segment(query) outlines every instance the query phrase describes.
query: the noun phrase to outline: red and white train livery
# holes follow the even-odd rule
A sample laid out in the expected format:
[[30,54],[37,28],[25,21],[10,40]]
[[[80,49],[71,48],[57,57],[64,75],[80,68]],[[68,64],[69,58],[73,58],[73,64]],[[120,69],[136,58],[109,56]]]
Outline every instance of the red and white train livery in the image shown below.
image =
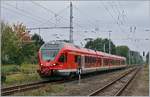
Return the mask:
[[78,73],[78,69],[80,68],[82,72],[81,73],[83,74],[88,72],[92,72],[101,70],[121,68],[126,67],[125,61],[126,63],[126,58],[124,57],[113,55],[98,51],[90,50],[91,49],[82,48],[78,46],[68,43],[57,41],[51,41],[53,42],[49,42],[42,45],[38,53],[39,63],[39,67],[38,71],[41,76],[45,76],[62,75],[67,75],[76,74]]

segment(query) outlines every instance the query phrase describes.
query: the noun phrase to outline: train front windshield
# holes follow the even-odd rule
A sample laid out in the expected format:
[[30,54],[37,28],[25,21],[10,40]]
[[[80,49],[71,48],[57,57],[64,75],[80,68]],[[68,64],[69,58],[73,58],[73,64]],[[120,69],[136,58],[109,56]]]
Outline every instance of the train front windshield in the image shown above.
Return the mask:
[[53,48],[53,50],[49,49],[44,49],[42,50],[41,51],[42,55],[42,59],[46,61],[49,61],[54,60],[54,59],[58,53],[59,50],[57,49],[54,50]]
[[43,59],[45,61],[49,61],[54,60],[58,53],[61,47],[60,44],[55,44],[47,43],[45,44],[41,47],[42,60]]

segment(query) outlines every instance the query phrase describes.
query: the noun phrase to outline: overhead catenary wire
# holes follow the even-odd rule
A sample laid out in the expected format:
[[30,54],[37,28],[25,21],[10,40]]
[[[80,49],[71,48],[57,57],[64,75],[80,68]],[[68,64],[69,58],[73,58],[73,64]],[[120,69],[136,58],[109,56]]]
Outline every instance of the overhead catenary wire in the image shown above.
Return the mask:
[[42,22],[40,20],[36,19],[35,18],[31,16],[20,12],[16,10],[11,9],[3,6],[0,6],[3,8],[10,11],[11,12],[19,13],[16,15],[20,15],[22,18],[22,16],[32,18],[31,21],[38,22],[36,23]]
[[[52,17],[45,22],[41,23],[39,26],[43,25],[43,24],[47,23],[51,20],[55,18],[55,16],[58,17],[58,15],[59,15],[67,9],[70,7],[68,6],[66,7],[55,14],[54,17]],[[62,20],[64,19],[59,19]]]
[[[48,12],[53,13],[51,14],[56,15],[61,18],[63,18],[60,20],[64,20],[64,19],[68,21],[69,19],[63,17],[58,14],[60,13],[55,13],[55,12],[51,10],[46,7],[45,7],[42,5],[36,2],[32,1],[31,0],[32,3],[44,9]],[[82,26],[76,23],[75,22],[74,20],[74,24],[78,26],[78,27],[82,27]]]
[[[30,21],[30,18],[26,17],[27,16],[21,17],[21,14],[20,16],[21,12],[20,14],[13,14],[18,12],[19,11],[12,10],[4,6],[1,6],[2,11],[3,10],[8,10],[4,12],[7,13],[7,11],[8,11],[12,13],[11,17],[12,16],[16,15],[14,16],[19,20],[20,20],[25,17],[26,18],[27,18],[29,19],[24,22],[31,22],[32,21],[34,23],[40,23],[36,20],[32,19]],[[2,16],[1,18],[3,19],[3,17],[5,21],[5,18]],[[9,14],[10,14],[10,13],[9,12]]]
[[122,17],[120,16],[122,16],[120,12],[121,11],[119,11],[115,8],[114,7],[111,2],[109,2],[110,6],[111,6],[112,10],[117,16],[118,24],[120,24],[120,22],[123,26],[123,21],[121,19]]
[[102,1],[102,6],[103,4],[104,8],[112,18],[114,21],[114,23],[115,21],[121,31],[124,32],[120,26],[117,21],[109,10],[104,4]]
[[[92,18],[90,19],[89,20],[90,17],[87,17],[86,17],[88,21],[89,22],[95,26],[96,26],[95,22],[97,20],[94,19],[96,18],[91,17]],[[84,12],[75,6],[74,7],[80,14],[86,16],[90,16],[88,15]],[[90,20],[94,20],[94,22]]]
[[[45,20],[43,17],[41,17],[34,15],[31,13],[25,10],[21,9],[17,7],[17,9],[16,8],[16,7],[10,4],[6,3],[4,3],[8,6],[9,6],[23,13],[25,13],[29,15],[30,15],[30,16],[35,18],[39,20],[40,21]],[[49,22],[53,24],[55,23]],[[38,19],[43,19],[41,20]]]
[[118,6],[120,6],[120,8],[123,12],[124,10],[124,15],[126,19],[127,21],[128,19],[128,18],[125,12],[127,11],[123,8],[121,6],[120,2],[118,0]]

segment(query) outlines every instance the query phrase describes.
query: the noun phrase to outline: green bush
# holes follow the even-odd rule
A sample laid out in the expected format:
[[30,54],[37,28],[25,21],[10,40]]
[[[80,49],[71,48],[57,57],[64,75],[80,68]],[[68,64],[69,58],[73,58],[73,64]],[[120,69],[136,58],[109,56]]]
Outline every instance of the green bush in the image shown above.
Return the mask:
[[1,81],[2,83],[6,81],[6,74],[2,73],[1,76]]
[[15,73],[20,71],[19,66],[15,65],[2,65],[1,70],[1,72],[7,75]]

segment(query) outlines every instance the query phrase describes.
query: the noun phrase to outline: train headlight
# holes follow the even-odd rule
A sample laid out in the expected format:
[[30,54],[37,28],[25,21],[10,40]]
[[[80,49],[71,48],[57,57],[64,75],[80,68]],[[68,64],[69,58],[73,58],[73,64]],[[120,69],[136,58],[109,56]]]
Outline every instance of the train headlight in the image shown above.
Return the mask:
[[43,65],[42,63],[41,66]]
[[55,66],[57,64],[52,64]]

